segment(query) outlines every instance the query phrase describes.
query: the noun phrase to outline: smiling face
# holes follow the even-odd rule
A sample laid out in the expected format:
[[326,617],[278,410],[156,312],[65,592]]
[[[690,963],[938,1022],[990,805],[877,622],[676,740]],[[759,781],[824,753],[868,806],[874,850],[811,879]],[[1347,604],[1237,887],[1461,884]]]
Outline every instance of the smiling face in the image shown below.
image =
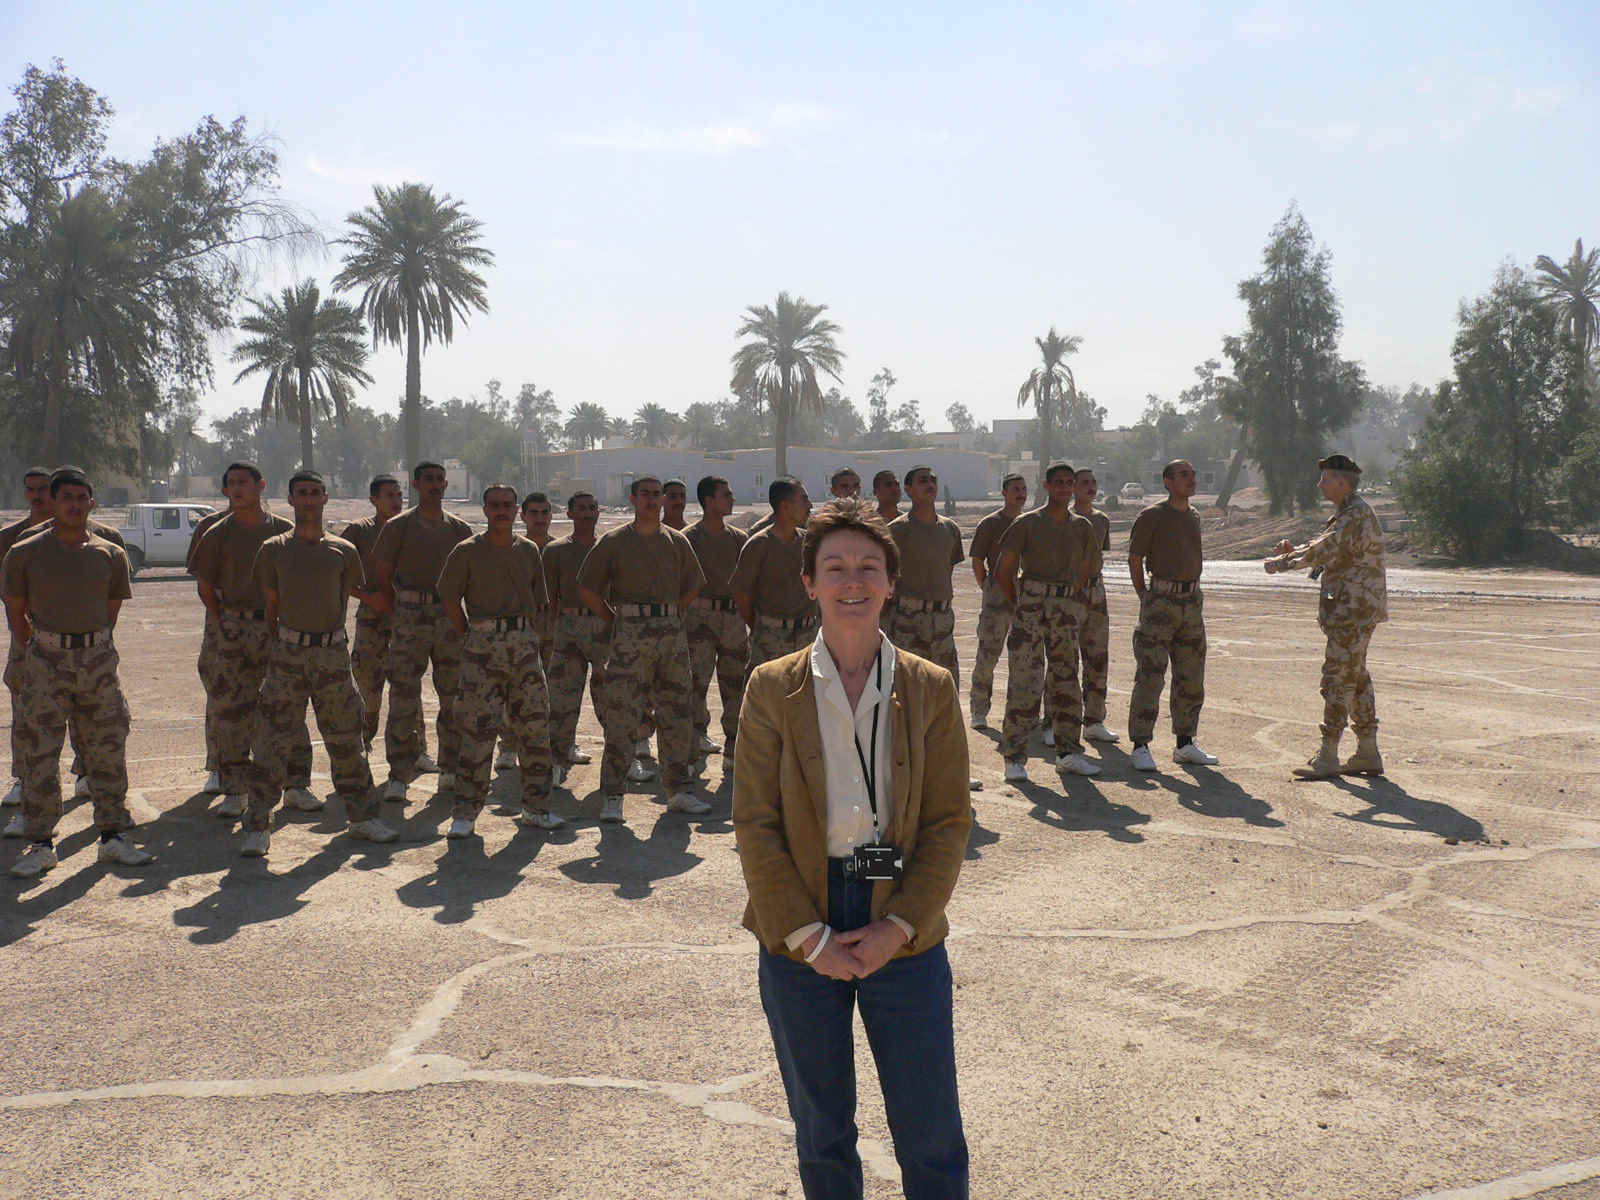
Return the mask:
[[844,529],[826,535],[816,549],[815,576],[803,576],[808,593],[818,603],[824,632],[853,630],[859,632],[876,627],[883,605],[893,591],[893,580],[888,574],[883,547],[867,535],[852,529]]

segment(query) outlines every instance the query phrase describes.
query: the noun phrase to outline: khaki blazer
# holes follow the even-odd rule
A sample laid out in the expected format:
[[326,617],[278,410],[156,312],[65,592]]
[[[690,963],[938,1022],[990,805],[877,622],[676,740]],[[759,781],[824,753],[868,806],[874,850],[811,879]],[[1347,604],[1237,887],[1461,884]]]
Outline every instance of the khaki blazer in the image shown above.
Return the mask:
[[[804,925],[828,919],[825,767],[809,647],[758,666],[744,694],[737,738],[733,819],[749,900],[742,920],[770,952],[801,960],[802,954],[788,950],[784,938]],[[919,953],[939,943],[949,932],[944,910],[956,882],[966,851],[972,819],[967,736],[954,680],[944,668],[897,648],[892,696],[893,762],[892,812],[883,837],[904,850],[904,878],[874,883],[871,912],[875,922],[890,913],[909,923],[916,935],[896,956]]]

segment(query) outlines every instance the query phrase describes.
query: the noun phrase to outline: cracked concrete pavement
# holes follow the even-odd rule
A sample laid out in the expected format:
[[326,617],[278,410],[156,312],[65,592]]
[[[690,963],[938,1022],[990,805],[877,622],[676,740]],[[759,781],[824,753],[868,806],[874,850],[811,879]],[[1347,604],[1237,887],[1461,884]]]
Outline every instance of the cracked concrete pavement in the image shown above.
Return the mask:
[[[1307,784],[1289,778],[1316,741],[1320,652],[1312,595],[1221,568],[1206,607],[1212,649],[1201,741],[1223,759],[1218,768],[1175,768],[1164,723],[1157,736],[1158,775],[1138,776],[1113,746],[1101,778],[1060,780],[1037,745],[1028,784],[1005,785],[992,733],[971,731],[977,824],[951,912],[960,1076],[977,1196],[1600,1197],[1600,722],[1600,608],[1587,591],[1486,574],[1403,588],[1371,651],[1389,776]],[[137,582],[119,634],[134,724],[129,753],[135,808],[158,862],[144,871],[97,867],[85,807],[72,807],[62,827],[62,865],[38,882],[0,881],[6,1051],[0,1069],[0,1196],[431,1197],[439,1194],[638,1197],[798,1195],[790,1127],[759,1004],[720,759],[710,759],[715,811],[703,820],[668,813],[648,789],[628,796],[626,828],[598,827],[597,766],[579,767],[556,805],[574,824],[553,836],[524,831],[486,809],[479,840],[446,843],[430,776],[413,786],[395,846],[348,844],[339,812],[285,815],[266,862],[238,859],[234,835],[193,790],[200,782],[199,605],[187,580],[151,576]],[[862,1145],[871,1197],[898,1195],[892,1149],[862,1038]],[[1112,725],[1125,720],[1132,593],[1113,579]],[[970,665],[975,591],[961,572],[962,654]],[[598,750],[599,732],[586,710],[582,738]]]

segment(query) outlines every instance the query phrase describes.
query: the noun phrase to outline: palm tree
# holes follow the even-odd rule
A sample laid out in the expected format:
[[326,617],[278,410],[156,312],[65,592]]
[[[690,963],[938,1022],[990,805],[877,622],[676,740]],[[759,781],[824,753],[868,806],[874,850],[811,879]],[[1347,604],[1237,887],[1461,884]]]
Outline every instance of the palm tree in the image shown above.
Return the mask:
[[360,307],[371,326],[373,343],[405,344],[407,355],[406,387],[403,411],[405,450],[408,465],[421,460],[421,351],[437,336],[446,346],[452,342],[457,319],[465,320],[470,311],[488,312],[485,280],[474,268],[490,266],[495,256],[479,243],[480,222],[466,214],[461,203],[448,195],[436,195],[428,185],[405,183],[393,188],[374,185],[375,203],[346,219],[353,231],[340,243],[350,248],[333,286],[339,290],[362,289]]
[[60,462],[63,413],[71,397],[84,394],[119,395],[148,382],[161,325],[153,299],[147,297],[133,246],[123,233],[112,205],[98,189],[86,188],[66,198],[50,217],[50,229],[21,258],[20,266],[0,294],[0,328],[10,327],[3,361],[23,387],[37,388],[45,398],[38,458],[47,463]]
[[631,424],[631,432],[636,441],[646,446],[666,446],[671,442],[681,424],[680,418],[657,403],[648,403],[638,410]]
[[687,407],[682,417],[683,428],[690,445],[697,449],[710,449],[716,433],[720,426],[715,405],[707,402],[695,402]]
[[1586,363],[1600,335],[1600,275],[1600,247],[1584,253],[1582,240],[1578,239],[1571,257],[1563,267],[1549,257],[1541,254],[1535,261],[1535,268],[1539,275],[1535,282],[1541,293],[1556,306],[1565,330]]
[[239,322],[240,331],[253,336],[239,343],[231,355],[233,362],[246,364],[234,382],[263,371],[267,376],[262,398],[262,417],[295,420],[300,428],[302,469],[313,470],[313,422],[316,414],[346,422],[354,385],[370,385],[374,380],[363,368],[368,356],[365,326],[358,310],[332,297],[322,299],[316,282],[308,280],[284,288],[279,297],[251,301],[256,311]]
[[605,409],[597,403],[585,402],[573,406],[564,427],[564,433],[570,445],[580,449],[589,449],[605,438],[612,430],[612,423]]
[[774,306],[749,306],[735,336],[748,339],[734,354],[731,388],[737,395],[770,405],[774,414],[776,475],[787,474],[787,449],[791,423],[799,408],[822,412],[823,396],[817,377],[820,371],[838,381],[844,355],[833,342],[839,326],[822,316],[828,306],[810,304],[801,297],[791,298],[787,292],[779,292]]
[[1074,375],[1064,360],[1077,351],[1083,339],[1078,336],[1059,336],[1052,325],[1044,338],[1034,338],[1043,362],[1034,368],[1019,390],[1017,398],[1019,409],[1032,404],[1036,409],[1040,440],[1040,463],[1043,470],[1052,461],[1054,428],[1065,421],[1069,404],[1077,400],[1077,392]]

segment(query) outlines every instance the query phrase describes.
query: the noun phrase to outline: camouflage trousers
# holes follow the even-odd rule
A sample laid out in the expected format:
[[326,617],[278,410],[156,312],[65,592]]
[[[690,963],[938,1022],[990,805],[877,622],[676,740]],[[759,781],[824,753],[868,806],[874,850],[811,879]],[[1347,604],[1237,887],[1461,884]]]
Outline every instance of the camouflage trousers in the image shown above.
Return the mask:
[[758,615],[754,626],[749,631],[748,656],[744,673],[744,685],[748,685],[750,674],[761,664],[810,646],[816,638],[818,626],[815,621],[791,629],[778,619]]
[[528,629],[505,631],[470,629],[463,644],[455,710],[461,738],[454,818],[476,819],[490,791],[492,760],[497,736],[506,725],[518,753],[523,806],[540,810],[548,806],[552,770],[549,699],[537,632]]
[[987,713],[991,705],[994,671],[1010,630],[1014,608],[992,576],[984,584],[982,601],[977,624],[977,648],[969,688],[970,710],[974,713]]
[[[248,790],[251,750],[256,742],[262,714],[262,688],[276,641],[264,620],[244,620],[225,612],[218,626],[211,690],[217,711],[219,772],[224,793],[241,796]],[[294,716],[290,747],[286,753],[288,787],[310,786],[311,748],[305,721],[305,705],[303,701]]]
[[1321,732],[1324,738],[1339,738],[1348,722],[1358,736],[1375,736],[1378,726],[1374,688],[1366,663],[1368,647],[1376,626],[1370,623],[1360,624],[1328,623],[1321,626],[1327,638],[1320,690],[1325,703]]
[[1170,595],[1147,590],[1141,603],[1139,620],[1132,637],[1136,669],[1129,709],[1129,734],[1134,745],[1150,742],[1157,717],[1161,692],[1170,660],[1172,675],[1169,699],[1170,719],[1175,736],[1195,736],[1204,699],[1204,680],[1207,645],[1203,617],[1203,596],[1198,589],[1185,595]]
[[548,680],[552,750],[563,754],[574,747],[586,675],[588,679],[593,709],[603,728],[610,725],[606,708],[610,698],[606,686],[605,662],[610,652],[610,631],[601,618],[587,612],[562,612],[557,614],[552,657],[548,670]]
[[949,605],[938,611],[917,607],[918,602],[913,601],[910,606],[897,603],[889,637],[895,646],[936,663],[949,671],[959,690],[959,663],[955,642],[955,613]]
[[1079,595],[1084,601],[1084,611],[1079,630],[1084,724],[1089,725],[1103,723],[1106,716],[1106,702],[1109,668],[1109,615],[1104,580],[1098,577]]
[[[9,651],[3,678],[11,700],[11,708],[14,715],[18,708],[21,669],[25,648],[13,638]],[[81,751],[82,740],[79,717],[74,712],[68,718],[68,735],[74,754],[71,766],[71,773],[78,776],[85,775]],[[17,740],[17,726],[14,718],[10,736],[11,748],[12,776],[20,781],[23,753]]]
[[386,681],[388,656],[392,627],[392,613],[379,613],[361,605],[356,612],[355,633],[350,655],[350,665],[353,679],[364,708],[363,740],[369,747],[376,738],[380,725],[382,695]]
[[394,609],[386,675],[390,694],[385,736],[385,748],[390,778],[408,783],[417,776],[416,761],[425,749],[421,697],[422,681],[431,661],[433,682],[439,705],[436,729],[439,768],[443,774],[456,771],[460,740],[455,714],[462,640],[447,618],[442,604],[400,604]]
[[26,646],[17,667],[18,706],[13,709],[14,737],[21,751],[17,772],[23,788],[22,809],[26,837],[35,841],[50,841],[63,811],[58,766],[69,720],[76,719],[83,733],[80,749],[91,790],[96,828],[105,831],[131,828],[134,824],[126,806],[127,778],[125,751],[130,715],[118,678],[119,657],[112,642],[70,651],[48,648],[35,639]]
[[697,736],[706,734],[711,723],[707,697],[713,674],[717,681],[721,703],[721,724],[724,736],[723,752],[731,762],[735,743],[749,651],[749,632],[738,612],[693,605],[685,612],[684,625],[691,666],[694,730]]
[[[538,645],[541,668],[548,682],[554,649],[553,634],[546,631],[550,625],[542,618],[535,628]],[[517,737],[508,707],[497,733],[498,738],[503,745],[514,749],[517,744]]]
[[1026,756],[1027,746],[1041,703],[1052,718],[1057,755],[1081,752],[1081,696],[1078,679],[1078,631],[1085,608],[1076,593],[1058,594],[1060,587],[1025,580],[1019,584],[1018,601],[1007,640],[1009,677],[1005,713],[999,750],[1006,761],[1020,761]]
[[265,831],[281,798],[297,736],[305,736],[305,712],[310,703],[329,758],[335,790],[344,800],[350,824],[377,816],[378,802],[363,745],[363,709],[350,669],[347,647],[343,642],[330,646],[292,646],[273,637],[266,676],[260,691],[261,718],[257,724],[250,771],[249,802],[242,824],[246,830]]
[[217,704],[211,692],[211,683],[216,673],[215,658],[219,642],[216,621],[211,618],[208,610],[203,629],[202,639],[196,665],[206,697],[204,723],[205,745],[205,769],[208,773],[219,771],[219,746]]
[[633,759],[635,741],[647,709],[652,703],[658,724],[657,742],[664,783],[670,793],[688,785],[692,745],[691,679],[687,646],[679,617],[621,618],[614,620],[604,687],[610,698],[601,717],[606,731],[600,785],[608,796],[626,791],[625,775]]

